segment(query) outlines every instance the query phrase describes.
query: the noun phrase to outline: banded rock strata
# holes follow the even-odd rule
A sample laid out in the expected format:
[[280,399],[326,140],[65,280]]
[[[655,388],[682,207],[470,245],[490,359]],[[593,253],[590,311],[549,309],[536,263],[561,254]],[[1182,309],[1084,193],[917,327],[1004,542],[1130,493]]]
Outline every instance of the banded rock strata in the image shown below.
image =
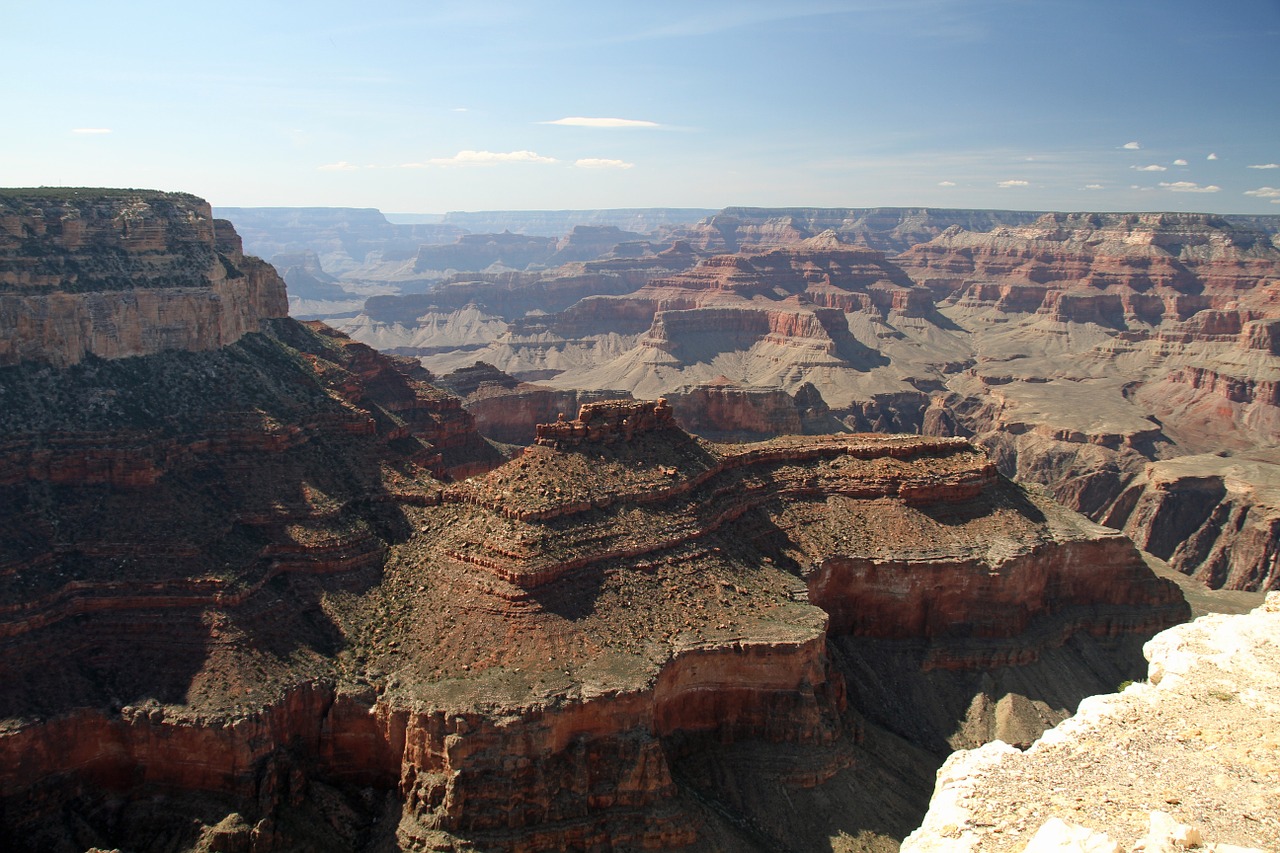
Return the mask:
[[192,196],[118,190],[105,197],[98,191],[7,190],[0,194],[0,366],[33,360],[62,367],[75,364],[88,355],[110,358],[151,354],[168,349],[210,350],[234,343],[247,333],[257,331],[263,319],[283,317],[287,312],[283,283],[269,266],[243,253],[230,223],[214,221],[208,204]]

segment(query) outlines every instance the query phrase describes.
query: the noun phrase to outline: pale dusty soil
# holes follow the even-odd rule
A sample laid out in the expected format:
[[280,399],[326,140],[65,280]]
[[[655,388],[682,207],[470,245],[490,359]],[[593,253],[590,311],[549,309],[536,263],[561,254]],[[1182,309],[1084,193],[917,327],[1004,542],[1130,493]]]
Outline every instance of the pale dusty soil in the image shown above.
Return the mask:
[[1075,717],[1048,733],[1025,754],[998,743],[954,755],[939,773],[940,784],[921,830],[903,845],[903,851],[1020,851],[1051,816],[1102,832],[1128,852],[1146,835],[1152,811],[1159,810],[1200,831],[1206,845],[1228,844],[1268,851],[1280,850],[1280,594],[1273,594],[1266,606],[1246,616],[1211,615],[1161,633],[1147,647],[1152,681],[1133,685],[1122,693],[1086,699]]

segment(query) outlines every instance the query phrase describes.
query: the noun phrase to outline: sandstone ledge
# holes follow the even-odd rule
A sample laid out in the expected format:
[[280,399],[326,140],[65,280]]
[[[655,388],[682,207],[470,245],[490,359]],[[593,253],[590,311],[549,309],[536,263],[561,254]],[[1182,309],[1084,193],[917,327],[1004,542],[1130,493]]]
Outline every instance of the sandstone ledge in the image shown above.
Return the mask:
[[921,827],[903,843],[903,853],[1021,851],[1041,826],[1054,817],[1107,835],[1120,849],[1131,850],[1146,837],[1153,812],[1167,812],[1174,821],[1198,829],[1210,851],[1217,844],[1272,850],[1280,833],[1280,650],[1274,640],[1280,633],[1280,593],[1271,593],[1262,607],[1244,616],[1210,615],[1164,631],[1146,645],[1150,682],[1133,684],[1121,693],[1097,696],[1083,702],[1075,716],[1051,730],[1024,753],[996,741],[976,750],[955,753],[939,772],[933,803]]
[[214,221],[208,202],[185,194],[148,191],[62,190],[32,189],[0,192],[0,366],[31,361],[63,367],[79,363],[87,356],[114,358],[154,354],[166,350],[211,351],[234,343],[247,333],[260,331],[263,321],[288,315],[284,282],[268,264],[242,253],[241,242],[228,221]]

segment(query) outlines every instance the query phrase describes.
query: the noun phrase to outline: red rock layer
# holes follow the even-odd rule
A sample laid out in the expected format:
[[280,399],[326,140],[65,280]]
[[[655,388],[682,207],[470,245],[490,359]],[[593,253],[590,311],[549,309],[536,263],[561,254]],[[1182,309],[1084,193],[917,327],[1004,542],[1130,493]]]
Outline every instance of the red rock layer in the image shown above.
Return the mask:
[[1218,217],[1193,214],[1045,214],[1036,224],[978,234],[952,228],[928,243],[917,246],[895,259],[913,279],[941,295],[953,294],[963,306],[989,305],[1003,311],[1044,313],[1067,322],[1095,322],[1124,328],[1126,321],[1151,325],[1183,321],[1206,309],[1235,310],[1237,300],[1248,300],[1241,305],[1274,306],[1265,283],[1275,277],[1277,252],[1264,234],[1234,229]]

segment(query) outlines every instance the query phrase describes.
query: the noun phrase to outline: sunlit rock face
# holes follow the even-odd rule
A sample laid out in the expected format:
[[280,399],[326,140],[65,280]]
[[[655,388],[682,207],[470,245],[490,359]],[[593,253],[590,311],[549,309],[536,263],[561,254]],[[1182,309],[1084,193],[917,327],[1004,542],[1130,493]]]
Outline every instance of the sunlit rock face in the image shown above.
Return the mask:
[[[1008,214],[997,211],[734,210],[680,231],[678,245],[641,257],[587,263],[590,275],[563,270],[452,282],[422,297],[376,299],[344,327],[370,345],[417,356],[434,371],[446,373],[481,360],[530,386],[468,402],[509,441],[527,440],[538,412],[565,412],[595,392],[670,399],[678,422],[710,438],[750,440],[773,434],[849,431],[910,432],[973,437],[1009,476],[1046,486],[1065,505],[1145,539],[1146,509],[1130,520],[1132,508],[1197,490],[1164,490],[1139,501],[1139,490],[1165,476],[1147,467],[1177,457],[1234,453],[1232,503],[1180,530],[1166,550],[1176,567],[1222,587],[1245,588],[1276,584],[1268,536],[1275,448],[1280,445],[1280,312],[1274,218],[1234,218],[1194,214]],[[500,426],[503,393],[511,393],[510,426]],[[869,246],[909,248],[892,257]]]
[[87,355],[109,358],[151,354],[167,350],[206,351],[233,343],[246,333],[259,330],[263,320],[287,315],[284,283],[270,266],[243,254],[238,237],[228,222],[214,220],[207,202],[182,194],[124,191],[85,191],[10,190],[0,193],[0,365],[32,360],[62,367],[77,363]]

